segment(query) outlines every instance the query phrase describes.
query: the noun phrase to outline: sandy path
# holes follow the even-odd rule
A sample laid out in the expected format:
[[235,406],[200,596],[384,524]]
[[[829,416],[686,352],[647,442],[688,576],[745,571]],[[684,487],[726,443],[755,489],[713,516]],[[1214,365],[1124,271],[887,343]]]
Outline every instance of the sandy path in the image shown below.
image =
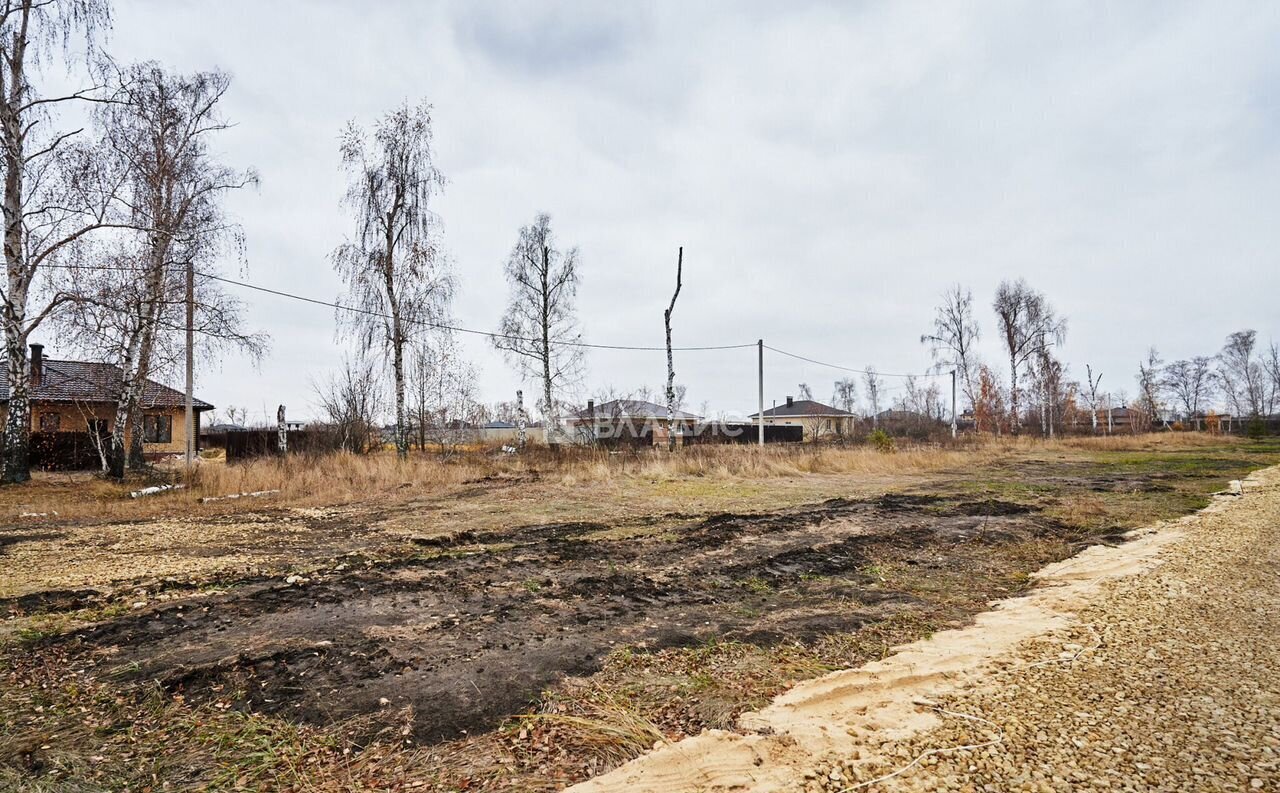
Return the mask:
[[1134,533],[1135,540],[1119,548],[1094,547],[1038,573],[1039,585],[1029,596],[998,603],[968,628],[945,632],[901,648],[886,660],[803,683],[758,712],[743,715],[737,732],[711,731],[663,748],[573,789],[583,791],[993,790],[1279,790],[1280,764],[1280,467],[1247,479],[1244,498],[1221,498],[1201,513]]

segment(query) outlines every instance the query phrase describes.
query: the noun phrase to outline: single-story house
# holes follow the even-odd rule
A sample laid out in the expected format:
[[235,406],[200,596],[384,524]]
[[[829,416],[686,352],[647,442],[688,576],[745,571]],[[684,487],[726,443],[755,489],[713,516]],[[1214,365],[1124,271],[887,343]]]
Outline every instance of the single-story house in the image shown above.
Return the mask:
[[[802,425],[806,440],[815,440],[823,437],[849,435],[854,429],[859,418],[853,413],[812,400],[796,400],[787,395],[785,404],[768,409],[763,412],[763,421],[765,425]],[[759,421],[761,414],[757,413],[750,416],[751,421]]]
[[[30,344],[31,409],[32,431],[44,433],[63,432],[87,433],[106,438],[114,431],[116,396],[123,376],[118,366],[105,363],[49,359],[44,356],[42,344]],[[186,452],[185,394],[148,378],[144,386],[141,402],[143,417],[143,449],[146,456],[153,457]],[[0,368],[0,417],[6,416],[10,394],[7,367]],[[215,406],[196,398],[193,405],[197,439],[199,435],[200,415]]]
[[675,410],[673,423],[666,406],[640,399],[614,399],[597,405],[590,399],[585,409],[570,413],[561,423],[571,442],[587,444],[599,442],[635,442],[649,438],[654,445],[667,444],[668,432],[674,429],[678,439],[692,432],[703,417],[681,410]]

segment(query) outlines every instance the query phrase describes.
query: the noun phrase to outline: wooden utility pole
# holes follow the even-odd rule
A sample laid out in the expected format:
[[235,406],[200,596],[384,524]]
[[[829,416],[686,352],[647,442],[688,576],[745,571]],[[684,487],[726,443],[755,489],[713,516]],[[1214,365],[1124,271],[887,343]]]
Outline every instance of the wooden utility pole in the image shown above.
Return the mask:
[[761,338],[758,342],[758,444],[763,449],[765,442],[764,415],[764,378],[763,355],[763,341]]
[[187,474],[190,475],[194,464],[196,444],[193,389],[194,385],[194,260],[188,260],[186,267],[186,346],[185,401],[185,425],[186,429],[185,460]]

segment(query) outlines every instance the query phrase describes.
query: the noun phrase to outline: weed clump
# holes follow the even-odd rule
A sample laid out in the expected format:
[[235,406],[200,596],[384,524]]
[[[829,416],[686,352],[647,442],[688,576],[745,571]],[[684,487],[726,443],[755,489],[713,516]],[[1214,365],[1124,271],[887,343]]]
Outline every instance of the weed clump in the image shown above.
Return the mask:
[[881,429],[875,429],[868,437],[868,441],[877,452],[887,454],[896,452],[896,444],[894,438]]

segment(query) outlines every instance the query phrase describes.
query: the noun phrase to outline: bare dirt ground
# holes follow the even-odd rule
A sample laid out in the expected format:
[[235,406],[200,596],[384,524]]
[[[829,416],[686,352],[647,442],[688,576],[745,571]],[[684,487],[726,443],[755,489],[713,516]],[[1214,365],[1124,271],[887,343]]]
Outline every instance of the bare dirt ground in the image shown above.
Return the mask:
[[268,504],[130,519],[44,519],[0,529],[3,664],[0,682],[0,785],[34,790],[233,789],[341,790],[414,788],[550,790],[607,771],[654,745],[726,726],[802,680],[885,656],[892,646],[965,624],[991,600],[1024,592],[1036,569],[1094,543],[1115,544],[1127,528],[1194,510],[1228,479],[1277,459],[1277,448],[1226,443],[1180,446],[1147,441],[1113,448],[1057,446],[973,455],[971,464],[856,475],[631,477],[594,489],[581,482],[547,482],[545,472],[473,478],[432,499],[401,493],[373,501],[303,506]]
[[801,684],[760,711],[743,715],[735,732],[711,732],[665,748],[581,786],[584,791],[882,791],[1273,790],[1280,781],[1280,557],[1280,468],[1269,468],[1245,480],[1245,497],[1227,497],[1194,516],[1130,534],[1132,542],[1116,548],[1094,547],[1037,574],[1038,587],[1030,596],[1002,602],[967,628],[945,632],[902,648],[883,661]]

